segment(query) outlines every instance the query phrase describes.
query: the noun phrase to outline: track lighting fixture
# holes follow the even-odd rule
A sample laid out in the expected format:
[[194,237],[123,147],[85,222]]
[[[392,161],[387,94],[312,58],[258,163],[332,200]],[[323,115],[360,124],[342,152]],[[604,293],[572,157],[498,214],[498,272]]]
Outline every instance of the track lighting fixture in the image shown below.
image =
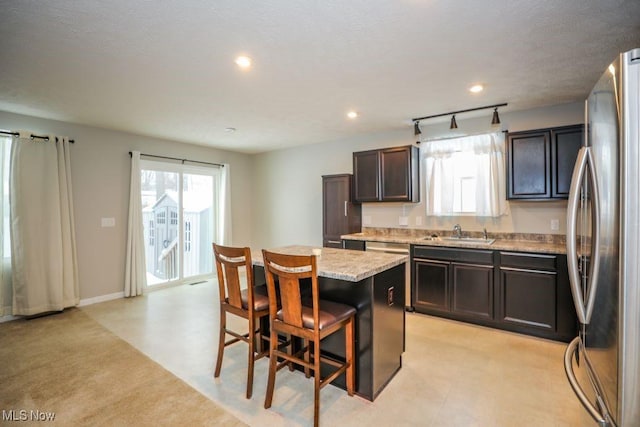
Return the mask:
[[418,136],[422,133],[419,126],[419,121],[415,121],[414,124],[414,136]]
[[416,144],[420,144],[420,136],[422,132],[421,131],[419,125],[419,121],[415,121],[414,124],[414,135],[416,138]]
[[500,120],[499,116],[498,111],[497,112],[498,107],[495,107],[493,114],[492,120],[491,124],[494,125],[500,124]]
[[451,115],[450,129],[457,129],[458,127],[455,116],[457,114],[480,110],[493,108],[494,110],[491,123],[493,125],[501,124],[498,112],[499,107],[507,106],[507,103],[501,103],[503,104],[498,104],[462,110],[428,116],[416,118],[411,119],[414,123],[414,135],[417,136],[421,134],[421,131],[419,127],[419,121],[439,117],[447,116]]

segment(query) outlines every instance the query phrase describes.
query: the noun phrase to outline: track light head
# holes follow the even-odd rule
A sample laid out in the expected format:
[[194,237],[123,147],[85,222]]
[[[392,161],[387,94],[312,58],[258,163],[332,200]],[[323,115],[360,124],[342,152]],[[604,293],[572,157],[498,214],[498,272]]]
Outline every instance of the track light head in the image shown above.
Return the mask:
[[414,135],[417,136],[421,134],[422,133],[419,126],[419,121],[415,121],[414,124]]
[[458,127],[456,122],[455,115],[453,115],[451,119],[450,125],[450,129],[457,129]]
[[498,112],[496,107],[494,110],[491,124],[494,125],[501,124]]

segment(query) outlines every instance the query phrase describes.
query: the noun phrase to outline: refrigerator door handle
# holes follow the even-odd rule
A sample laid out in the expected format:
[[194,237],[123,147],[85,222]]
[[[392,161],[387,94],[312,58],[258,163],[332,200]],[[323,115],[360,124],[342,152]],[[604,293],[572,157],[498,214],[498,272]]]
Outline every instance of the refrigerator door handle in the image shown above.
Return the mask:
[[588,398],[578,382],[578,381],[573,370],[572,357],[577,354],[581,340],[579,336],[571,341],[567,347],[564,354],[564,364],[565,372],[571,387],[581,403],[593,419],[597,422],[600,427],[611,427],[612,425],[609,421],[609,417],[607,413],[602,413]]
[[[591,159],[591,152],[589,147],[582,147],[579,151],[573,173],[568,201],[567,216],[567,237],[566,241],[568,269],[571,289],[578,319],[583,324],[589,324],[594,307],[599,267],[599,238],[600,232],[599,227],[600,219],[599,196],[593,163]],[[587,167],[589,171],[589,176],[592,193],[591,198],[593,209],[593,215],[592,258],[589,274],[589,283],[587,289],[587,300],[585,304],[582,292],[578,262],[578,254],[576,245],[577,231],[577,220],[580,198],[581,187]]]

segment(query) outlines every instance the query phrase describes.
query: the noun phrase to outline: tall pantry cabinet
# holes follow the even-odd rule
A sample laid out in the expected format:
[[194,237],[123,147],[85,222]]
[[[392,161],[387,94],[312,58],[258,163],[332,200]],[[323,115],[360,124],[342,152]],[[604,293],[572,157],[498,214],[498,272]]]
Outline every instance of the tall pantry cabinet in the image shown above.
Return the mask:
[[326,175],[322,177],[323,187],[323,247],[342,248],[340,235],[356,233],[361,231],[361,204],[353,202],[352,179],[352,174],[341,174],[337,175]]

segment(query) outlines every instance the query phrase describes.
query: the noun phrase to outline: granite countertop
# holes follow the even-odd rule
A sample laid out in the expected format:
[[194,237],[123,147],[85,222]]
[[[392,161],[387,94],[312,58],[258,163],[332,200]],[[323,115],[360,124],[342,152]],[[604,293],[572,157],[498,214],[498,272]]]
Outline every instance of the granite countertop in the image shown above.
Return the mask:
[[[489,238],[496,240],[491,244],[434,239],[424,240],[434,233],[440,236],[446,236],[451,234],[443,231],[437,231],[410,229],[373,229],[364,232],[345,235],[341,235],[342,239],[366,241],[370,241],[430,246],[483,249],[555,254],[566,254],[566,244],[562,235],[551,235],[504,233],[489,233]],[[471,237],[481,237],[482,233],[474,232]]]
[[[354,282],[360,281],[388,269],[409,261],[409,255],[403,255],[373,252],[368,252],[329,248],[322,248],[322,252],[317,261],[318,276]],[[293,245],[289,246],[267,249],[268,251],[293,255],[311,255],[314,247],[309,246]],[[264,266],[262,251],[252,249],[252,259],[253,265]]]

